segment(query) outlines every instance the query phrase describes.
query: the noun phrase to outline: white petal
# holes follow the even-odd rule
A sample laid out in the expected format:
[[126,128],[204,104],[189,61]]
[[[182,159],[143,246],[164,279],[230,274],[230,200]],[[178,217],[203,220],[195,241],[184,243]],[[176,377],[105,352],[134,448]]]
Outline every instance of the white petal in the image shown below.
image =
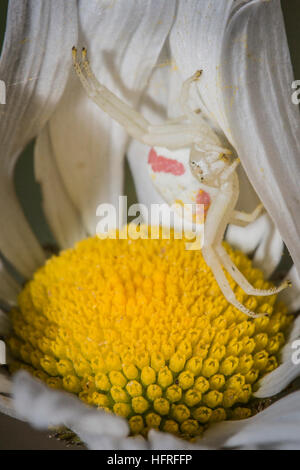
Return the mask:
[[[27,421],[35,427],[42,429],[53,427],[65,426],[73,430],[88,447],[93,450],[118,449],[137,449],[142,450],[147,448],[148,444],[142,437],[128,438],[128,426],[126,421],[112,414],[105,413],[99,410],[93,409],[83,404],[79,399],[72,395],[64,392],[51,390],[39,380],[33,379],[27,372],[21,371],[14,376],[13,390],[15,415],[20,419]],[[1,410],[1,394],[0,396],[0,412]]]
[[149,448],[149,446],[146,440],[140,437],[124,437],[120,438],[115,436],[105,435],[100,436],[95,434],[89,433],[91,434],[86,433],[83,440],[87,446],[91,450],[145,450]]
[[282,391],[295,379],[300,375],[300,364],[296,363],[299,361],[300,354],[298,354],[300,344],[294,343],[295,339],[299,341],[300,335],[300,316],[298,316],[293,323],[285,344],[280,353],[280,366],[261,379],[259,383],[259,388],[255,394],[255,396],[260,398],[272,396]]
[[234,247],[242,251],[247,254],[253,253],[258,246],[264,235],[265,219],[265,215],[259,217],[256,221],[251,223],[245,227],[242,227],[231,224],[228,227],[226,234],[226,240]]
[[[49,134],[51,138],[53,153],[63,182],[74,205],[82,216],[85,228],[90,235],[95,233],[97,222],[96,207],[103,202],[117,204],[118,196],[122,193],[124,154],[128,140],[125,130],[114,122],[87,97],[77,76],[72,74],[61,103],[51,120],[49,126]],[[110,89],[135,107],[145,86],[153,66],[156,62],[172,22],[175,3],[130,0],[126,2],[118,1],[108,4],[94,0],[79,2],[79,11],[80,27],[82,31],[81,45],[87,46],[91,65],[97,77]]]
[[288,342],[291,342],[296,339],[300,337],[300,316],[297,316],[297,317],[294,321],[292,325],[292,327],[290,333],[288,337]]
[[269,277],[273,272],[280,261],[283,253],[283,242],[279,232],[268,214],[264,215],[265,221],[266,227],[265,225],[263,236],[255,253],[253,260],[253,264],[264,272],[265,277]]
[[7,271],[4,266],[3,262],[0,259],[0,299],[12,304],[15,304],[16,302],[17,295],[20,289],[19,285]]
[[227,118],[223,108],[223,100],[222,95],[220,70],[222,51],[222,46],[226,29],[233,5],[239,3],[232,0],[221,2],[217,0],[208,1],[204,0],[189,0],[188,2],[181,0],[178,7],[176,21],[172,29],[170,36],[170,42],[171,52],[179,69],[183,79],[190,77],[197,70],[202,69],[203,72],[198,84],[199,89],[203,100],[203,105],[195,93],[192,97],[196,109],[198,106],[209,117],[216,127],[224,132],[228,129]]
[[291,449],[296,448],[300,448],[300,417],[299,412],[300,396],[300,392],[296,392],[279,400],[253,417],[247,419],[235,421],[226,421],[209,427],[201,441],[203,445],[207,445],[215,448],[236,449],[278,449],[283,446]]
[[235,429],[235,435],[226,441],[226,447],[251,448],[251,447],[262,448],[269,448],[273,449],[280,448],[284,443],[286,448],[295,449],[300,447],[300,418],[299,414],[300,392],[296,392],[283,398],[255,416],[246,421],[245,426],[241,426],[239,432]]
[[289,361],[286,361],[278,367],[273,371],[265,376],[260,382],[258,391],[253,394],[257,397],[261,398],[273,396],[285,389],[295,378],[299,376],[300,370],[299,365],[292,364],[291,356],[294,350],[290,349],[290,356]]
[[71,429],[85,442],[85,436],[93,435],[95,439],[107,436],[113,440],[128,436],[128,426],[126,421],[114,415],[93,409],[85,405],[75,396],[64,392],[52,390],[38,380],[34,379],[26,372],[22,371],[14,375],[13,385],[14,407],[19,418],[28,421],[34,426],[41,429],[51,426],[65,426]]
[[282,255],[283,243],[280,235],[273,222],[268,214],[263,214],[254,222],[245,227],[240,227],[233,225],[229,225],[226,235],[227,241],[233,246],[241,250],[245,253],[250,254],[255,250],[253,261],[254,266],[258,267],[263,271],[265,276],[269,277],[279,263]]
[[202,439],[197,440],[197,444],[192,444],[192,443],[174,436],[174,435],[162,432],[154,431],[156,430],[151,430],[148,435],[148,439],[150,444],[150,448],[154,450],[177,450],[175,449],[185,450],[189,449],[193,450],[200,449],[204,450],[210,448],[207,446],[202,444]]
[[60,248],[64,249],[72,246],[78,241],[86,236],[86,232],[84,231],[81,217],[71,201],[69,196],[66,191],[53,156],[51,145],[51,140],[49,136],[49,128],[47,125],[39,135],[36,142],[34,154],[35,164],[35,176],[38,182],[41,184],[43,196],[43,208],[53,234]]
[[[292,285],[290,288],[283,291],[279,294],[279,299],[283,301],[287,305],[289,312],[295,312],[300,309],[300,279],[297,272],[295,265],[294,265],[289,272],[286,277],[288,279],[292,281]],[[299,332],[298,334],[300,334],[300,330]]]
[[[224,133],[239,155],[245,170],[258,195],[274,220],[296,263],[300,262],[299,209],[298,186],[300,165],[298,156],[300,139],[300,124],[298,108],[291,101],[292,72],[279,0],[264,2],[256,0],[234,2],[214,0],[208,2],[204,0],[179,1],[177,19],[170,35],[171,50],[183,78],[190,76],[196,69],[203,68],[203,73],[198,85],[203,103],[194,94],[192,98],[196,107],[200,107],[209,117],[217,129]],[[272,237],[271,250],[266,252],[267,240],[257,254],[259,263],[266,253],[266,271],[270,273],[275,264],[274,254],[282,246],[279,237],[275,232]],[[247,240],[254,237],[248,244],[249,249],[255,245],[257,235],[255,225],[253,232],[250,226]],[[235,239],[241,239],[245,231],[232,228],[231,232]]]
[[293,76],[282,14],[279,0],[264,2],[254,0],[244,4],[232,14],[224,37],[221,64],[224,107],[230,130],[226,133],[241,159],[247,174],[257,193],[276,224],[299,270],[300,267],[300,229],[299,212],[300,208],[299,191],[300,163],[299,159],[300,141],[300,121],[298,108],[292,103],[291,96]]
[[68,51],[76,39],[77,29],[77,13],[75,0],[64,2],[57,0],[46,2],[39,0],[31,0],[25,1],[11,0],[9,4],[6,34],[0,64],[0,75],[6,86],[6,103],[3,108],[4,114],[1,119],[0,128],[1,154],[0,205],[1,218],[6,222],[2,225],[0,237],[0,249],[24,276],[30,276],[34,269],[43,262],[44,256],[23,214],[13,188],[13,170],[16,159],[25,146],[39,131],[52,113],[63,92],[68,75],[71,61]]
[[[266,213],[258,218],[255,222],[251,223],[245,227],[241,227],[234,225],[229,225],[226,234],[226,240],[233,246],[248,254],[254,254],[253,259],[253,264],[264,272],[265,277],[269,277],[278,265],[281,259],[283,247],[283,242],[279,233],[271,219]],[[241,164],[238,168],[238,172],[240,191],[239,197],[236,208],[238,210],[250,212],[256,208],[260,201],[251,184]]]
[[38,380],[32,378],[27,372],[22,371],[15,374],[13,382],[14,409],[18,418],[27,421],[37,428],[44,429],[50,426],[65,426],[73,430],[90,449],[114,449],[125,450],[136,449],[141,450],[149,448],[155,449],[170,448],[190,449],[195,447],[184,441],[166,433],[150,432],[148,442],[141,437],[128,437],[128,426],[126,421],[114,415],[99,411],[86,406],[79,399],[72,395],[64,392],[52,390]]
[[16,412],[19,418],[27,420],[36,427],[43,428],[50,426],[64,425],[72,429],[92,449],[187,449],[224,448],[278,448],[282,446],[287,448],[300,447],[300,418],[299,414],[300,392],[295,392],[276,402],[260,413],[248,419],[237,421],[228,421],[210,426],[202,438],[194,445],[170,435],[154,431],[150,431],[148,443],[140,438],[127,438],[128,427],[125,421],[118,417],[95,410],[85,406],[76,398],[64,392],[50,390],[39,381],[32,379],[27,372],[19,372],[14,378],[14,403]]

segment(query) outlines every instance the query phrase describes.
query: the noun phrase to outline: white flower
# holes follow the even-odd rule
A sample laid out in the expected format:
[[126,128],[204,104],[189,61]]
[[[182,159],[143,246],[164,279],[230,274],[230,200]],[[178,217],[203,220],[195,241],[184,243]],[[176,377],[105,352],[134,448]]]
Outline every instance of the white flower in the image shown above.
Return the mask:
[[[77,78],[71,71],[71,48],[75,44],[88,46],[93,68],[105,85],[135,107],[139,104],[144,115],[156,123],[179,113],[177,98],[182,81],[200,67],[205,71],[192,99],[195,105],[203,110],[218,133],[226,137],[240,157],[244,168],[240,205],[246,210],[249,201],[256,202],[257,197],[251,186],[250,181],[271,217],[265,215],[245,229],[230,227],[227,238],[246,252],[256,249],[254,259],[270,275],[279,262],[284,239],[295,264],[291,273],[295,285],[284,297],[292,312],[300,306],[300,282],[295,268],[300,269],[300,231],[298,184],[300,170],[298,154],[300,148],[299,113],[290,96],[293,79],[281,10],[279,1],[185,0],[126,0],[76,1],[10,0],[5,40],[0,62],[0,77],[7,85],[7,101],[0,121],[1,159],[0,209],[3,222],[0,235],[0,251],[26,279],[45,261],[43,251],[26,221],[14,192],[12,175],[15,162],[23,148],[33,137],[37,137],[35,149],[35,171],[42,188],[45,213],[59,246],[64,248],[96,230],[96,206],[102,202],[115,202],[122,190],[123,165],[126,148],[140,202],[148,204],[161,201],[147,176],[145,162],[148,148],[135,141],[129,142],[124,130],[105,115],[85,95]],[[52,391],[22,372],[16,375],[14,386],[14,404],[10,398],[11,382],[3,372],[0,377],[0,410],[27,420],[39,428],[63,424],[73,429],[90,448],[189,448],[194,446],[167,434],[151,431],[148,441],[138,438],[128,438],[128,425],[120,418],[89,409],[77,399],[66,394]],[[254,417],[238,422],[225,422],[211,427],[195,448],[300,448],[299,392],[293,392]],[[299,367],[291,364],[291,342],[300,335],[298,319],[282,354],[282,365],[264,379],[256,396],[270,396],[284,389],[299,373]],[[19,285],[0,264],[0,298],[14,304]],[[9,317],[1,311],[0,332],[5,335],[9,327]]]

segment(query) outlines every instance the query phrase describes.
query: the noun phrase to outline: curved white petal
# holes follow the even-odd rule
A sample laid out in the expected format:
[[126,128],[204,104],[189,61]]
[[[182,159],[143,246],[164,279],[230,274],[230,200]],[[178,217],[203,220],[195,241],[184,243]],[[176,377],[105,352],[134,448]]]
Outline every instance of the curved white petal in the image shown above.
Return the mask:
[[[60,105],[49,123],[49,131],[54,157],[63,182],[72,202],[82,217],[85,228],[90,235],[95,233],[97,224],[96,209],[101,202],[118,204],[118,197],[122,192],[124,155],[127,143],[127,135],[123,128],[113,121],[88,98],[75,72],[71,77]],[[153,66],[156,62],[173,20],[173,12],[175,8],[175,2],[157,2],[153,0],[146,2],[141,0],[117,1],[110,3],[92,0],[79,2],[79,15],[81,34],[79,46],[87,46],[91,65],[96,75],[103,84],[135,107],[146,84]]]
[[[36,428],[43,429],[64,426],[73,430],[88,447],[93,450],[118,449],[137,449],[142,450],[148,448],[148,444],[142,437],[128,438],[128,425],[126,421],[114,415],[86,406],[75,396],[64,392],[52,390],[38,380],[34,379],[26,372],[22,371],[15,374],[13,381],[13,402],[15,415],[20,419],[27,421]],[[1,410],[1,399],[0,401],[0,412]]]
[[[272,396],[282,391],[295,379],[300,375],[300,354],[298,353],[300,346],[300,316],[298,316],[293,323],[288,336],[286,343],[282,349],[280,355],[280,366],[268,374],[260,380],[258,389],[255,393],[255,397],[262,398]],[[293,302],[287,305],[293,312]],[[296,273],[295,267],[293,267],[294,272]]]
[[254,0],[244,4],[231,15],[224,38],[221,63],[224,106],[230,129],[227,135],[240,157],[250,180],[281,234],[298,269],[300,268],[300,230],[299,213],[300,209],[299,188],[300,166],[299,154],[300,148],[300,118],[298,108],[291,101],[291,87],[293,76],[283,19],[279,0],[265,2]]
[[54,158],[51,145],[51,140],[49,136],[49,128],[47,125],[39,135],[36,141],[34,153],[35,169],[35,176],[38,182],[41,184],[43,197],[43,208],[53,234],[60,248],[64,249],[74,246],[75,243],[86,236],[83,226],[82,220],[78,212],[74,206],[67,193],[63,183]]
[[203,72],[197,86],[201,94],[202,101],[195,92],[191,98],[196,108],[199,108],[206,113],[216,127],[226,134],[228,127],[227,117],[224,111],[223,106],[221,75],[220,64],[221,66],[222,47],[227,26],[233,7],[241,2],[239,1],[229,0],[225,2],[214,0],[208,2],[205,0],[190,0],[187,2],[183,0],[179,0],[176,20],[170,34],[170,43],[171,53],[178,67],[183,79],[190,77],[197,70],[202,69]]
[[17,417],[30,423],[35,427],[43,429],[53,426],[65,426],[73,430],[90,449],[98,450],[113,449],[123,450],[164,449],[190,449],[196,447],[191,444],[168,434],[151,431],[149,435],[149,440],[145,440],[141,436],[133,437],[128,437],[128,426],[125,420],[116,416],[86,406],[76,397],[64,392],[52,390],[38,380],[34,379],[26,372],[22,371],[15,374],[13,382],[14,409]]
[[265,276],[268,277],[272,274],[276,267],[279,263],[282,257],[283,253],[283,242],[279,232],[268,214],[264,214],[264,219],[265,225],[261,240],[254,255],[253,262],[254,266],[258,267],[263,271]]
[[16,302],[17,295],[20,289],[20,286],[7,271],[2,261],[0,259],[0,300],[3,300],[11,304],[15,304]]
[[[298,316],[293,323],[286,343],[282,349],[280,356],[281,365],[261,379],[259,383],[259,388],[255,394],[256,397],[261,398],[275,395],[283,390],[295,379],[300,376],[300,363],[299,365],[300,355],[298,352],[300,347],[300,316]],[[288,305],[292,312],[293,310],[293,303]]]
[[233,246],[241,250],[245,253],[249,254],[255,251],[253,262],[255,266],[261,269],[266,277],[270,276],[280,261],[282,255],[283,243],[280,235],[273,222],[268,214],[263,214],[254,222],[245,227],[240,227],[233,225],[229,225],[226,235],[227,241]]
[[[175,24],[171,32],[170,39],[171,51],[184,79],[200,68],[204,70],[198,85],[203,104],[198,96],[193,95],[195,107],[200,107],[208,116],[217,130],[224,133],[240,157],[246,173],[260,198],[274,220],[296,263],[300,261],[299,236],[299,208],[298,185],[300,165],[298,156],[300,139],[300,124],[298,108],[291,101],[292,72],[279,0],[264,2],[259,0],[222,2],[215,0],[208,2],[204,0],[191,0],[188,2],[180,1]],[[281,245],[278,233],[273,232],[271,250],[266,252],[267,240],[262,236],[263,246],[257,253],[257,262],[261,262],[265,253],[267,272],[271,272],[276,262],[274,254]],[[253,248],[260,233],[254,224],[248,231],[232,228],[229,234],[249,249]],[[247,241],[243,243],[242,238],[247,232]]]
[[27,372],[21,371],[14,375],[13,384],[14,408],[17,415],[20,419],[28,421],[34,426],[41,429],[51,427],[65,426],[73,430],[81,439],[85,441],[85,436],[89,436],[93,435],[95,439],[107,436],[113,439],[120,439],[128,435],[128,426],[126,421],[114,415],[93,409],[85,405],[75,396],[64,392],[52,390],[38,380],[32,378]]
[[156,450],[174,450],[178,449],[183,450],[189,450],[187,449],[195,450],[199,449],[203,450],[211,448],[208,445],[202,445],[202,439],[198,439],[196,444],[187,441],[174,436],[174,435],[162,432],[151,430],[148,435],[149,444],[151,449]]
[[124,420],[113,415],[100,412],[85,406],[76,398],[66,393],[50,390],[38,380],[32,379],[27,372],[19,372],[14,379],[14,406],[18,417],[28,421],[36,427],[41,428],[63,425],[68,427],[78,434],[81,439],[92,449],[178,449],[204,449],[231,448],[246,449],[257,448],[266,449],[289,448],[300,448],[300,417],[299,413],[300,397],[300,392],[293,393],[279,400],[258,414],[248,419],[236,421],[227,421],[210,426],[203,437],[194,444],[189,443],[168,434],[155,431],[150,431],[148,442],[141,438],[128,438],[128,426]]
[[[300,318],[299,314],[295,320],[294,319],[290,333],[288,337],[288,342],[287,344],[292,342],[300,337]],[[286,346],[284,346],[283,350],[284,352],[284,350]]]
[[90,450],[144,450],[149,449],[149,445],[147,441],[140,437],[118,437],[107,435],[103,435],[101,436],[90,433],[90,434],[86,433],[80,437]]
[[13,186],[13,170],[16,159],[25,146],[38,132],[49,118],[61,96],[68,76],[71,60],[68,51],[76,39],[77,33],[77,13],[75,0],[64,2],[57,0],[46,2],[42,0],[11,0],[9,4],[6,34],[0,64],[0,76],[6,85],[6,103],[3,107],[0,125],[1,157],[0,200],[0,211],[3,222],[0,235],[0,249],[24,276],[30,276],[34,269],[43,262],[44,255],[25,218],[15,194]]
[[[287,279],[291,280],[292,284],[291,288],[287,289],[283,291],[279,294],[279,299],[283,301],[287,306],[290,312],[297,312],[300,308],[300,279],[296,269],[295,264],[290,270],[286,277]],[[298,333],[300,336],[300,331]]]
[[209,428],[205,434],[203,444],[212,443],[215,448],[256,449],[278,449],[283,448],[296,449],[300,449],[300,392],[295,392],[279,400],[253,417],[244,420],[223,422]]
[[260,216],[256,221],[251,223],[245,227],[242,227],[231,224],[228,227],[226,234],[226,240],[234,247],[242,251],[247,254],[251,254],[258,246],[260,241],[263,237],[264,233],[264,216]]
[[261,398],[273,396],[285,389],[295,378],[299,376],[300,370],[300,366],[293,364],[291,358],[294,351],[289,344],[290,352],[290,357],[282,364],[273,371],[265,376],[259,383],[259,389],[254,394],[257,398]]

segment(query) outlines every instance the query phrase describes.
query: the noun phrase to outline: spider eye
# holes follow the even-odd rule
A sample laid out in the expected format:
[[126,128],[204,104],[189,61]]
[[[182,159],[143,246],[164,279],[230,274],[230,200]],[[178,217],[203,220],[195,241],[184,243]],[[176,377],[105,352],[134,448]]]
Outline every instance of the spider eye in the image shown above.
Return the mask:
[[204,177],[199,178],[202,180],[200,181],[204,181]]

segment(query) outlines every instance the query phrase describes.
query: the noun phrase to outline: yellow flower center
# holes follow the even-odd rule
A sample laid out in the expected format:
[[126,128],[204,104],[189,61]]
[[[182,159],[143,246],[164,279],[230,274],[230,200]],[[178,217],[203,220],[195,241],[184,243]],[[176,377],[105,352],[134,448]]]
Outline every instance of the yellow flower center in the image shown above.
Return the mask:
[[[253,386],[261,376],[277,367],[277,354],[284,341],[283,332],[291,321],[283,304],[275,303],[276,295],[267,298],[248,296],[228,277],[239,301],[252,310],[267,312],[269,316],[251,319],[228,303],[222,294],[200,251],[186,251],[184,240],[175,240],[172,233],[171,240],[118,240],[90,238],[52,258],[36,272],[32,281],[28,282],[19,296],[18,307],[12,311],[13,333],[8,342],[15,360],[11,364],[11,372],[24,367],[53,388],[63,389],[76,394],[86,403],[115,413],[128,419],[132,434],[145,433],[152,427],[190,438],[201,434],[207,423],[223,420],[248,417],[252,412],[245,406],[251,398]],[[245,255],[225,245],[228,252],[240,270],[255,287],[265,289],[271,286]]]

